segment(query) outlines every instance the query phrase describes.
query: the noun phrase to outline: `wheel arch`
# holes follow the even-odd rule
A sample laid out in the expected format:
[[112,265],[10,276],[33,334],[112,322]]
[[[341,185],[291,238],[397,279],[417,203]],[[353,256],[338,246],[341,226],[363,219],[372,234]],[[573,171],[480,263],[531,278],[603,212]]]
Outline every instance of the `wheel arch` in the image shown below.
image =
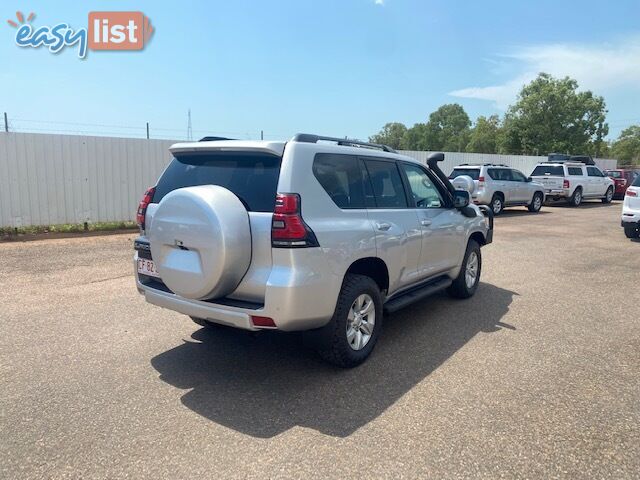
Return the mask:
[[345,274],[358,274],[367,276],[373,279],[379,287],[381,292],[387,292],[389,288],[389,272],[385,262],[378,257],[364,257],[355,261],[350,265]]

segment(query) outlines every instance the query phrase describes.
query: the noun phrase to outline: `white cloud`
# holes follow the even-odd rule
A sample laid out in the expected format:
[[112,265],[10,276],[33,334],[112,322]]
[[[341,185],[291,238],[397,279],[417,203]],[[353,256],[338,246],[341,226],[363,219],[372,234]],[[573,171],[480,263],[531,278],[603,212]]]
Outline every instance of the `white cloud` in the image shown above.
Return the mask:
[[536,77],[539,72],[545,72],[557,77],[569,76],[577,80],[581,88],[592,90],[597,94],[601,94],[605,91],[620,87],[640,88],[640,35],[624,39],[616,43],[595,46],[568,44],[553,44],[530,46],[517,49],[512,53],[500,56],[505,62],[520,65],[519,73],[513,78],[494,86],[475,86],[453,91],[448,95],[464,98],[472,98],[491,101],[500,109],[504,109],[514,101],[522,86]]
[[377,5],[384,6],[384,1],[386,0],[374,0],[374,4]]

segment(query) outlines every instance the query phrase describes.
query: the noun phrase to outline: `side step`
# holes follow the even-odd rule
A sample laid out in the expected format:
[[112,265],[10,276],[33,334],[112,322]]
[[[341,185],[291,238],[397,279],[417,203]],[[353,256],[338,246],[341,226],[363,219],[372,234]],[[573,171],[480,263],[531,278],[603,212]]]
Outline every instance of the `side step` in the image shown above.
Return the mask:
[[389,313],[393,313],[413,303],[423,299],[437,292],[450,286],[453,282],[449,277],[441,277],[422,286],[410,290],[386,302],[383,306],[385,311]]

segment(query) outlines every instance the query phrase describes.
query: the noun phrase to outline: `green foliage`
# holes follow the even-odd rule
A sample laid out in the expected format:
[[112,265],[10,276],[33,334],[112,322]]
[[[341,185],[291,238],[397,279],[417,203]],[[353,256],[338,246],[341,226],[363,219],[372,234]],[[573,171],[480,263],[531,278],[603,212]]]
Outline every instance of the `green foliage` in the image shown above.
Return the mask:
[[395,149],[403,148],[402,143],[404,137],[407,132],[407,128],[404,124],[396,122],[387,123],[379,133],[370,137],[368,141],[375,143],[387,145]]
[[479,116],[471,132],[469,141],[466,147],[466,152],[477,153],[484,153],[491,154],[498,153],[498,147],[502,133],[502,129],[498,115],[493,115],[489,117]]
[[595,155],[599,154],[608,131],[608,125],[605,121],[607,111],[604,99],[588,91],[578,93],[578,83],[572,78],[557,79],[542,72],[536,79],[522,89],[515,104],[508,109],[504,121],[505,135],[500,149],[509,153],[526,154],[536,153],[542,155],[552,152],[567,152],[575,154],[589,153]]
[[402,143],[402,148],[408,150],[419,150],[424,151],[429,150],[429,146],[427,140],[426,124],[422,123],[416,123],[414,126],[407,130]]
[[629,165],[640,165],[640,125],[633,125],[623,130],[617,140],[615,140],[611,146],[611,156],[617,159],[622,163]]
[[429,150],[436,151],[444,151],[459,152],[464,151],[469,138],[471,122],[467,114],[462,106],[458,104],[445,104],[429,115],[429,120],[425,126],[426,142]]

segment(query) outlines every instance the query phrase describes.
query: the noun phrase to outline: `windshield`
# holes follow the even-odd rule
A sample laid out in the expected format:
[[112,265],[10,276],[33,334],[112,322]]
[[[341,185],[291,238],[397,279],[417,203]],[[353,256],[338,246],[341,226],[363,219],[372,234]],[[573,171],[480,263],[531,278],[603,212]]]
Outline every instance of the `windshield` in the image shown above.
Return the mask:
[[474,180],[478,180],[479,176],[480,168],[457,168],[452,171],[448,179],[454,179],[459,176],[466,175],[470,177]]
[[225,187],[235,194],[244,204],[248,211],[265,212],[273,212],[280,167],[281,157],[269,154],[240,152],[202,152],[176,155],[159,180],[153,200],[154,203],[159,203],[165,195],[176,189],[192,186],[207,185],[217,185]]
[[612,178],[622,178],[623,176],[621,171],[615,170],[609,170],[605,172],[606,175]]
[[562,166],[544,165],[536,166],[531,175],[532,176],[564,176],[564,171]]

